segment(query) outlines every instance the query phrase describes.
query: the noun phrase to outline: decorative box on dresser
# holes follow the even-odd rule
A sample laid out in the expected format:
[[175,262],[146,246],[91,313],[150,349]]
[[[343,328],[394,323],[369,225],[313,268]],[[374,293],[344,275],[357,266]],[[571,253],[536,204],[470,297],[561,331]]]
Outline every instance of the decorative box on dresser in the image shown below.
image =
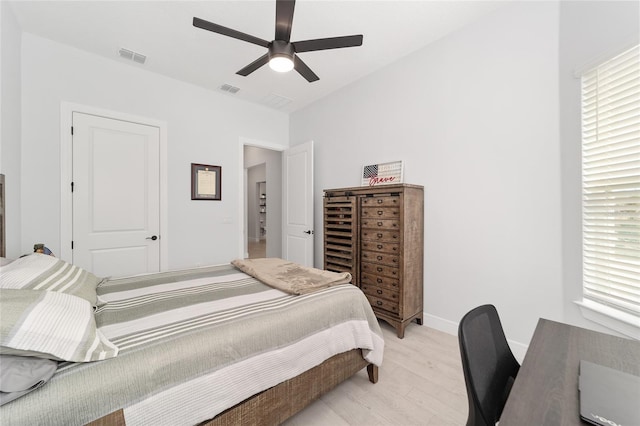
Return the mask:
[[369,300],[376,316],[394,326],[399,338],[403,338],[405,327],[415,319],[418,324],[423,324],[423,300],[424,192],[422,186],[406,184],[395,184],[369,187],[326,189],[324,200],[324,269],[338,272],[350,272],[353,277],[352,283],[360,287]]

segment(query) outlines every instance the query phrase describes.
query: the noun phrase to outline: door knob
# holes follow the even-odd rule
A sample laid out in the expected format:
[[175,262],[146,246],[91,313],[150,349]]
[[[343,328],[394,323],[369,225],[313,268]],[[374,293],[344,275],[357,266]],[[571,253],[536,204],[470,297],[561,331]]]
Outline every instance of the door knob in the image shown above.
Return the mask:
[[313,232],[312,230],[308,230],[306,231],[302,231],[305,233],[310,235],[314,233]]
[[154,235],[150,237],[146,237],[145,239],[149,239],[154,241],[158,239],[159,238],[155,235]]

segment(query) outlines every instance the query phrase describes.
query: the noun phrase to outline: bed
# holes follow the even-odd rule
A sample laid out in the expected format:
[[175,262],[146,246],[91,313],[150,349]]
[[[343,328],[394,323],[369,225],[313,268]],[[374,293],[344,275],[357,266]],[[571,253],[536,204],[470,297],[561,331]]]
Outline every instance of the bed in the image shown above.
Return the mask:
[[[46,274],[15,274],[10,264],[0,278],[0,293],[20,297],[61,298],[67,317],[69,300],[91,312],[95,329],[92,334],[81,330],[75,334],[90,334],[88,341],[75,347],[68,345],[56,352],[38,356],[57,359],[57,370],[45,385],[0,407],[0,421],[4,426],[18,424],[172,425],[183,424],[278,424],[294,414],[341,382],[366,367],[371,382],[377,382],[377,368],[381,365],[384,345],[380,328],[367,300],[356,286],[340,283],[300,294],[292,294],[265,284],[230,264],[102,281],[89,273],[50,256],[34,254],[26,261],[46,264]],[[8,349],[5,329],[12,316],[3,315],[3,354],[16,355]],[[3,313],[8,312],[6,298],[2,295]],[[51,274],[66,282],[54,284]],[[94,287],[95,295],[85,290]]]

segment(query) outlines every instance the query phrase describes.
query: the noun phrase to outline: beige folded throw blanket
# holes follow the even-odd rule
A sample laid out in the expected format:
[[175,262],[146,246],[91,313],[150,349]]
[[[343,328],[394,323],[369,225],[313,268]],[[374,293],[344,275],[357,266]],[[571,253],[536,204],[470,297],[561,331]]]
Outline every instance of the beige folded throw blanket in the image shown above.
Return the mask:
[[232,261],[231,264],[247,274],[252,276],[270,286],[288,293],[298,295],[309,293],[324,288],[340,284],[345,284],[351,282],[351,274],[347,272],[343,273],[339,273],[308,267],[278,258],[262,258],[258,259],[237,259]]

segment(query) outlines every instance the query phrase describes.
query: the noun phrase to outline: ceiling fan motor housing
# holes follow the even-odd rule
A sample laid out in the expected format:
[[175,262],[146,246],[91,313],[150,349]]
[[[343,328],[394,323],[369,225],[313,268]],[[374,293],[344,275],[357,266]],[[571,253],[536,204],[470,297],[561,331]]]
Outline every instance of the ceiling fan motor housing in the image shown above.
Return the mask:
[[269,55],[269,59],[282,56],[286,57],[293,61],[294,54],[295,52],[294,48],[292,44],[288,42],[280,40],[274,40],[269,43],[269,49],[268,51]]

